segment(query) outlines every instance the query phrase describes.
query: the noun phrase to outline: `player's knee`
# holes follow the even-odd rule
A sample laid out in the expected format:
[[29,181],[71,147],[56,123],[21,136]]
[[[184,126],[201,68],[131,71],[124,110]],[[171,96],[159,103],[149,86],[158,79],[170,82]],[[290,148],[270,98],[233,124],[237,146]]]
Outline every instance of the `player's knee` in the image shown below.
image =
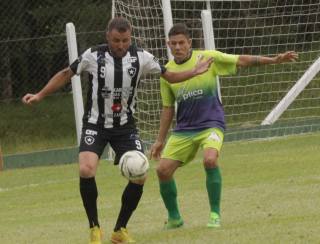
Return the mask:
[[216,156],[208,156],[210,157],[206,157],[204,158],[204,162],[203,162],[205,167],[208,168],[214,168],[218,166],[218,161]]
[[165,165],[160,163],[157,167],[156,170],[158,177],[161,180],[165,180],[171,177],[172,175],[171,171],[169,167]]
[[81,163],[79,166],[79,175],[82,177],[91,177],[95,176],[95,166],[94,168],[91,164]]
[[95,176],[99,160],[98,155],[94,153],[90,152],[80,152],[79,157],[79,175],[82,177],[88,178],[89,177],[93,177]]

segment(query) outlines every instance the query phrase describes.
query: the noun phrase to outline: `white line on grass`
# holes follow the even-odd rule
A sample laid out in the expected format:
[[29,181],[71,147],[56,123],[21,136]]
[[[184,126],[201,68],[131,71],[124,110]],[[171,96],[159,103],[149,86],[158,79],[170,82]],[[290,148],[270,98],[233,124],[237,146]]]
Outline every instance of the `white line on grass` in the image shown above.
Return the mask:
[[63,182],[69,182],[78,180],[78,178],[71,178],[73,179],[63,180],[51,180],[46,182],[36,183],[32,183],[24,185],[12,187],[10,188],[1,188],[0,186],[0,192],[6,192],[10,191],[19,190],[27,188],[32,188],[40,186],[47,185],[59,184]]

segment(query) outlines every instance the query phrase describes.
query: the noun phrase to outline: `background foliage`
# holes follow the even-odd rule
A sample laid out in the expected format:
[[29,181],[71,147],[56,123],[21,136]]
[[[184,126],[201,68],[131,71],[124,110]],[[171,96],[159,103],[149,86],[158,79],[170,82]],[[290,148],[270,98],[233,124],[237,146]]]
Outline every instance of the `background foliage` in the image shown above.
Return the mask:
[[[71,89],[69,85],[50,98],[42,103],[32,107],[23,106],[20,100],[23,94],[36,92],[44,86],[52,75],[69,64],[65,30],[66,23],[73,22],[76,28],[79,54],[91,46],[105,42],[105,30],[107,23],[111,17],[112,0],[85,0],[81,1],[69,0],[47,0],[43,1],[31,0],[3,0],[0,4],[1,17],[0,26],[0,137],[0,143],[3,152],[7,154],[76,145],[76,140]],[[81,80],[85,92],[87,78],[85,74]]]

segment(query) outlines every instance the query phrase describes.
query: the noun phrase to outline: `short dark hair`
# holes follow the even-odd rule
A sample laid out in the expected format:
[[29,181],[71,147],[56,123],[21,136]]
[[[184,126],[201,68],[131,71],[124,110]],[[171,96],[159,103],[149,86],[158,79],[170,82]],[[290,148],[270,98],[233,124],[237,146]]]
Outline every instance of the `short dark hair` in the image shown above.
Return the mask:
[[190,34],[188,28],[185,24],[181,23],[176,23],[178,24],[174,24],[169,31],[168,36],[170,37],[172,36],[181,34],[187,37],[188,38],[190,38]]
[[116,18],[112,18],[108,23],[107,28],[107,32],[112,30],[115,29],[120,32],[123,33],[121,32],[131,31],[132,29],[130,22],[126,19],[122,17],[114,17]]

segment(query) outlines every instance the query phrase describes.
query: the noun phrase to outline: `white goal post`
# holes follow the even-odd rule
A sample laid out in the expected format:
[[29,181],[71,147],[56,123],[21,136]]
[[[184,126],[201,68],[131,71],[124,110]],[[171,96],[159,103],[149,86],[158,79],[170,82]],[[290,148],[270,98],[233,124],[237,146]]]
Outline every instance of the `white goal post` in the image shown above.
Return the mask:
[[[153,53],[164,65],[170,58],[166,43],[168,14],[163,11],[166,6],[171,5],[172,23],[184,22],[190,30],[193,41],[193,48],[198,49],[208,48],[206,33],[202,30],[206,26],[201,22],[208,9],[212,17],[210,25],[214,27],[210,36],[214,36],[214,42],[209,40],[209,44],[215,44],[216,49],[226,53],[273,56],[289,50],[294,50],[300,54],[298,62],[240,69],[236,75],[231,77],[219,77],[222,101],[224,106],[227,125],[226,139],[232,139],[254,138],[320,130],[320,78],[317,74],[287,108],[273,125],[264,126],[260,124],[303,75],[307,69],[320,57],[320,1],[296,1],[220,0],[203,1],[171,0],[150,0],[146,1],[128,0],[113,1],[115,16],[124,16],[131,21],[133,28],[133,39],[137,44]],[[158,77],[148,77],[140,83],[138,102],[137,123],[145,142],[152,143],[158,131],[161,102]]]
[[[71,81],[72,85],[73,100],[74,106],[75,120],[76,126],[77,142],[79,146],[80,144],[81,133],[82,125],[82,118],[84,113],[83,102],[82,91],[80,77],[78,76],[73,76]],[[68,47],[69,61],[70,64],[75,61],[78,57],[77,45],[75,27],[73,23],[67,23],[66,26],[66,31],[67,41]]]
[[277,105],[268,115],[264,120],[263,119],[262,125],[270,125],[276,122],[279,118],[284,112],[292,103],[297,97],[314,78],[319,72],[320,70],[320,56],[308,69],[292,88],[289,91],[285,96]]
[[[212,23],[212,18],[211,14],[210,3],[208,3],[207,6],[209,9],[201,11],[201,16],[203,29],[204,39],[204,43],[205,49],[210,50],[215,50],[215,44],[213,28]],[[222,103],[222,101],[220,85],[219,77],[216,78],[217,82],[218,95],[221,103]]]

